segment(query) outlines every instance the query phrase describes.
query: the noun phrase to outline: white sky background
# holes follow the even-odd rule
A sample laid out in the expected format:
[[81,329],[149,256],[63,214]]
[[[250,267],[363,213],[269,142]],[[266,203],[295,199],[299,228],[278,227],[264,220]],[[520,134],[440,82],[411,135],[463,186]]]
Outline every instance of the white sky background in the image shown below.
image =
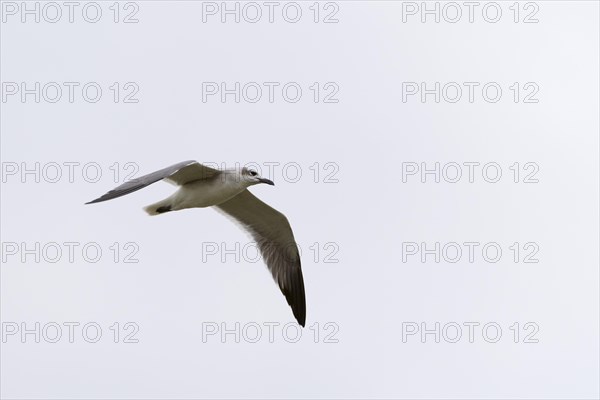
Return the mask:
[[[201,1],[136,2],[138,23],[122,24],[123,16],[135,9],[120,2],[119,23],[113,22],[112,2],[100,3],[103,15],[98,23],[85,22],[79,6],[69,24],[66,6],[58,23],[22,21],[2,4],[1,47],[1,102],[2,218],[1,318],[5,335],[0,356],[2,398],[156,398],[255,397],[504,398],[597,398],[599,394],[598,123],[599,3],[542,1],[519,6],[519,23],[514,22],[513,2],[499,2],[503,14],[497,23],[485,22],[480,4],[470,24],[466,6],[458,23],[421,21],[420,14],[402,16],[412,5],[399,2],[337,2],[336,23],[321,21],[336,8],[320,3],[319,23],[314,22],[313,2],[301,2],[302,16],[298,24],[284,21],[281,2],[269,24],[265,5],[259,23],[220,21],[220,14],[203,18]],[[141,208],[169,195],[174,189],[163,182],[112,202],[82,206],[117,185],[110,166],[117,162],[122,182],[125,162],[139,167],[136,177],[186,159],[220,163],[258,163],[277,186],[256,186],[250,191],[288,216],[301,249],[307,301],[307,324],[298,343],[289,343],[281,328],[294,320],[290,310],[263,263],[202,253],[211,242],[231,248],[250,243],[245,233],[213,210],[193,209],[150,218]],[[479,242],[472,264],[464,247],[458,263],[403,254],[403,242],[435,244]],[[71,104],[66,87],[57,103],[9,94],[11,83],[79,82]],[[256,103],[215,95],[202,102],[203,82],[263,84],[263,97]],[[456,183],[402,175],[403,163],[462,164],[463,177]],[[455,103],[429,95],[421,102],[420,93],[403,100],[403,82],[460,84],[464,95]],[[207,323],[262,327],[262,337],[254,344],[245,337],[202,336]],[[61,325],[63,336],[55,343],[43,337],[6,335],[13,323],[33,329],[36,323]],[[451,327],[437,344],[433,334],[402,337],[410,323]],[[59,242],[64,254],[53,264],[48,254],[30,255],[22,262],[22,243],[31,248]],[[99,101],[92,104],[81,97],[81,86],[94,81],[104,90]],[[483,244],[497,242],[503,254],[497,263],[486,262],[480,253]],[[281,96],[281,87],[291,81],[303,88],[299,102],[289,103]],[[499,164],[503,175],[497,183],[485,182],[480,166],[492,162]],[[93,321],[104,330],[97,344],[85,341],[80,327]],[[496,104],[483,99],[480,89],[489,81],[501,86],[502,96]],[[96,242],[104,253],[97,264],[84,260],[80,247]],[[489,322],[502,328],[502,338],[490,344],[480,329]],[[80,169],[86,162],[101,165],[102,177],[94,184]],[[328,81],[338,86],[337,103],[322,102]],[[137,85],[136,103],[122,103],[127,81]],[[127,321],[137,324],[136,343],[123,343]],[[124,263],[127,242],[136,243],[138,263]],[[539,248],[535,263],[523,263],[529,241]],[[37,162],[49,175],[21,175],[22,165],[32,168]],[[51,184],[50,163],[61,164],[62,179]],[[539,167],[532,183],[524,183],[527,162]],[[284,175],[281,165],[299,165],[303,176],[295,183],[293,167]],[[272,104],[263,82],[279,82]],[[71,263],[64,242],[79,242]],[[78,162],[72,183],[63,163]],[[471,184],[465,162],[479,162]],[[79,322],[71,344],[65,322]],[[472,103],[463,82],[477,82]],[[268,338],[268,322],[278,323],[272,344]],[[109,87],[116,81],[121,85],[117,104]],[[462,337],[452,344],[454,323],[462,327]],[[465,323],[478,323],[471,344]],[[121,325],[117,344],[110,329],[116,321]],[[320,98],[315,104],[311,84],[319,82]],[[115,263],[110,246],[116,241],[121,249]],[[517,241],[520,247],[518,264],[510,247]],[[514,183],[513,163],[519,162],[519,183]],[[536,87],[535,104],[522,101]],[[280,163],[271,175],[265,167],[269,162]],[[539,23],[522,23],[531,12]],[[519,82],[519,102],[510,86]],[[337,263],[325,262],[333,248]],[[315,182],[314,163],[321,172]]]

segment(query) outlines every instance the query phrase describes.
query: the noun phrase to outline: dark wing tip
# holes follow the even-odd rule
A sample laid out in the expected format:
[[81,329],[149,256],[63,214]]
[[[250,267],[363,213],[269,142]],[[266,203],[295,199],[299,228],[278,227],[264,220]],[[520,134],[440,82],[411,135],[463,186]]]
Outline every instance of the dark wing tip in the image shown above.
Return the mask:
[[86,203],[84,204],[92,204],[105,201],[118,197],[123,196],[121,195],[129,193],[127,192],[123,192],[123,194],[119,194],[117,190],[112,190],[101,196],[100,197]]
[[98,202],[102,201],[102,197],[95,199],[91,201],[84,203],[84,205],[97,203]]
[[282,287],[281,290],[292,310],[294,316],[299,324],[303,327],[305,326],[306,314],[306,308],[305,291],[302,271],[299,264],[298,267],[288,281],[289,288]]

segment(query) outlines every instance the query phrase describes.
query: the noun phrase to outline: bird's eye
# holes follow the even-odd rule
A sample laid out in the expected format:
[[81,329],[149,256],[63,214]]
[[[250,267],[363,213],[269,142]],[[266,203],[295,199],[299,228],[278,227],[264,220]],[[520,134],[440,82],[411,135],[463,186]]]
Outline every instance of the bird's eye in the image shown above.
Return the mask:
[[256,176],[257,174],[258,173],[252,170],[249,171],[249,172],[251,176]]

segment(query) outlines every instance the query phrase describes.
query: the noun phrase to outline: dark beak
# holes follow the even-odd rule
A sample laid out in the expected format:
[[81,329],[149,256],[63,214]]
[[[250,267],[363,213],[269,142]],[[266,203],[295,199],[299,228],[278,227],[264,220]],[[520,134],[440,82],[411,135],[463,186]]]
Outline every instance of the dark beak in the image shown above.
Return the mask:
[[268,184],[274,186],[274,182],[268,179],[263,178],[259,178],[259,181],[262,183]]

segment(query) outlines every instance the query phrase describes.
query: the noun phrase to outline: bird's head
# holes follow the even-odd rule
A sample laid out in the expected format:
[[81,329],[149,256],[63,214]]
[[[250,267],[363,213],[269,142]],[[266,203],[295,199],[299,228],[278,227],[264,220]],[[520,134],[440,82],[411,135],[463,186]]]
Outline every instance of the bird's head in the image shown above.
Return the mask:
[[264,178],[263,178],[254,170],[245,167],[243,168],[242,169],[242,179],[247,182],[248,182],[248,186],[263,183],[271,185],[274,185],[274,182],[268,179]]

